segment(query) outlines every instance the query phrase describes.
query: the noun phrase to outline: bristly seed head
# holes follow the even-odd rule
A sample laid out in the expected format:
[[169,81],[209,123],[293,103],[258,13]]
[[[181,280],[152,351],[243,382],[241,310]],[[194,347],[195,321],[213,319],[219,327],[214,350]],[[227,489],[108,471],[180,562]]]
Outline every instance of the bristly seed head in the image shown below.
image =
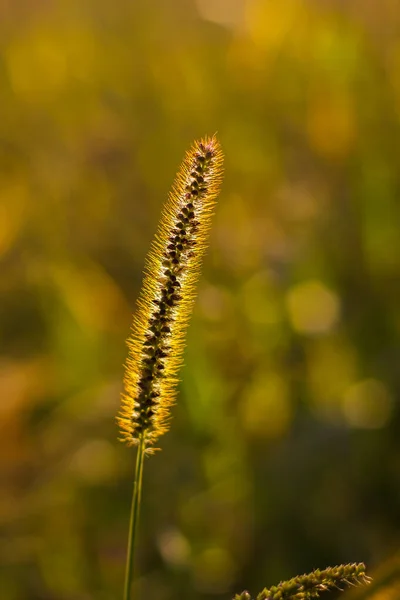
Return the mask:
[[186,155],[176,178],[172,191],[164,208],[158,229],[146,262],[145,275],[128,343],[129,354],[126,366],[124,385],[125,391],[122,398],[122,408],[117,420],[124,440],[130,445],[137,444],[143,436],[146,451],[151,452],[156,441],[168,428],[169,410],[175,399],[178,370],[182,361],[185,333],[195,295],[195,288],[200,271],[202,258],[205,251],[212,214],[221,185],[223,156],[216,136],[195,142]]
[[[342,586],[347,586],[368,583],[370,582],[370,577],[366,576],[364,563],[354,563],[352,564],[345,564],[334,567],[329,567],[323,570],[317,569],[308,574],[297,576],[287,581],[283,581],[277,585],[270,588],[266,588],[257,596],[257,600],[312,600],[318,598],[321,592],[335,589],[341,589]],[[234,600],[242,600],[239,594]]]

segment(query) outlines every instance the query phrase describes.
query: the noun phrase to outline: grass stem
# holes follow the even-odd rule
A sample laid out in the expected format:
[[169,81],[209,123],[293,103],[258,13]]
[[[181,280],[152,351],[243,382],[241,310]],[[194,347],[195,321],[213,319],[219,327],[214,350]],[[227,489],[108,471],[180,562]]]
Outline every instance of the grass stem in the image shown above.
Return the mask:
[[137,453],[134,482],[131,509],[129,529],[126,565],[124,592],[123,600],[131,600],[131,596],[132,580],[134,568],[134,555],[136,535],[138,527],[142,486],[143,467],[145,448],[144,435],[140,437]]

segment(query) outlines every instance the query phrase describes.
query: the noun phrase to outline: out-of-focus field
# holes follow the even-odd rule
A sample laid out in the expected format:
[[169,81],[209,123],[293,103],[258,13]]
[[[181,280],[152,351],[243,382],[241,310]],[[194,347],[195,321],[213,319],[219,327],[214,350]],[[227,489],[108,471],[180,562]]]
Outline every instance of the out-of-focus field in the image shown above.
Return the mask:
[[140,288],[144,261],[163,203],[183,155],[193,139],[217,131],[226,156],[225,177],[188,338],[180,391],[169,433],[159,441],[163,451],[146,461],[138,560],[137,598],[164,600],[227,599],[245,587],[253,593],[284,578],[330,564],[362,560],[374,568],[397,550],[400,531],[400,12],[397,1],[333,0],[3,0],[0,4],[0,390],[2,493],[0,503],[0,597],[9,600],[112,600],[121,596],[135,452],[118,443],[116,421],[132,310]]

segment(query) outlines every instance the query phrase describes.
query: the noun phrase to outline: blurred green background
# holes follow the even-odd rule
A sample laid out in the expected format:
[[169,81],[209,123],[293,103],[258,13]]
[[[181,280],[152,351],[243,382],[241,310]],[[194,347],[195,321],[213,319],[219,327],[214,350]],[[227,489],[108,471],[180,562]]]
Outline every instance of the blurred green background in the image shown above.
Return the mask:
[[110,600],[121,597],[135,452],[119,444],[116,423],[130,321],[141,284],[143,264],[165,199],[185,150],[193,139],[217,131],[226,156],[225,177],[188,338],[181,385],[170,432],[161,439],[162,451],[146,462],[138,561],[137,597],[161,600],[220,600],[246,588],[253,592],[299,573],[345,561],[365,561],[371,568],[381,563],[399,547],[400,519],[400,234],[400,12],[397,0],[32,0],[0,1],[0,244],[1,278],[0,333],[1,497],[0,596],[8,600]]

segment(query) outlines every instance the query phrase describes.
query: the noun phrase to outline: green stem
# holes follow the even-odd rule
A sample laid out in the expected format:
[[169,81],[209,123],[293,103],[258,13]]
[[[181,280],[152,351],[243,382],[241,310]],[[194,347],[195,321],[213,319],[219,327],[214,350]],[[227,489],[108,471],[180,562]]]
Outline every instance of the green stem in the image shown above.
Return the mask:
[[124,593],[123,600],[131,600],[131,593],[133,570],[135,542],[138,525],[142,486],[143,464],[145,449],[143,436],[141,435],[137,452],[134,485],[133,490],[128,538],[128,543],[125,578]]

